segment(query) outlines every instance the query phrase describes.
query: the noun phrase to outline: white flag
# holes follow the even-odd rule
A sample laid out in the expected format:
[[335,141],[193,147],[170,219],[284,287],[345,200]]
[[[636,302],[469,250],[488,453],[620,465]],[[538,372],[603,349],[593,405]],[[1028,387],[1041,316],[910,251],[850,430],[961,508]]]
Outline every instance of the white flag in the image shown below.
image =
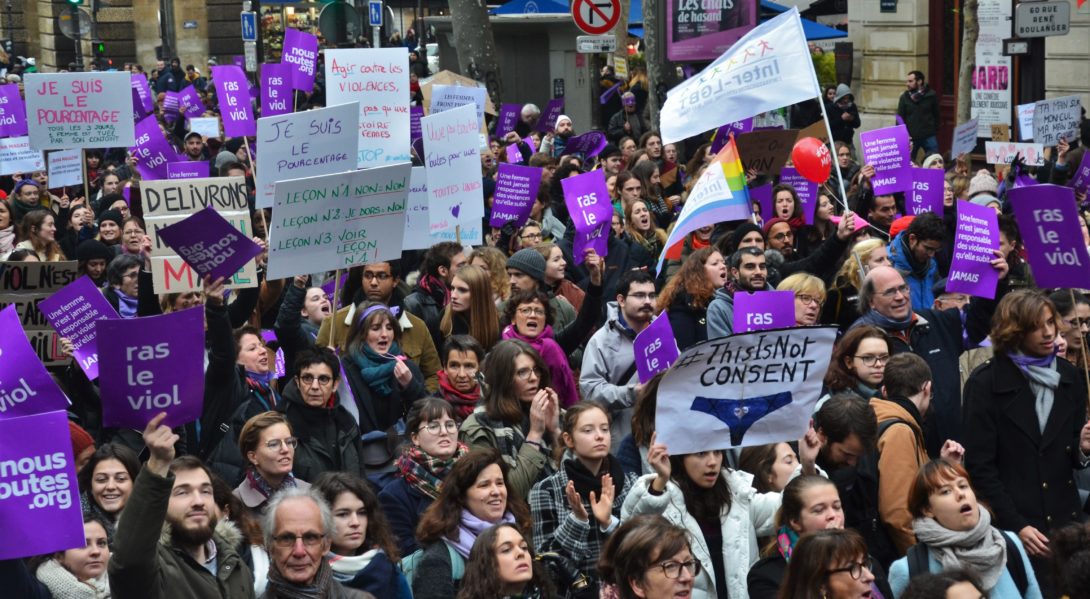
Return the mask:
[[673,143],[725,124],[747,118],[763,112],[817,97],[821,95],[797,8],[793,8],[753,29],[698,75],[687,80],[670,91],[660,114],[663,143]]

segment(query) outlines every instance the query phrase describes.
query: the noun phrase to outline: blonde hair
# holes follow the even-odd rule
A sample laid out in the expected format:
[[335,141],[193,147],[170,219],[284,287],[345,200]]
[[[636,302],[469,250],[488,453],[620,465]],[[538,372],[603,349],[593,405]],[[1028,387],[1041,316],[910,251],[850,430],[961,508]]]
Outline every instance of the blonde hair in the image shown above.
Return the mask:
[[493,295],[505,301],[510,295],[510,283],[506,271],[506,258],[501,250],[495,247],[483,246],[474,250],[469,257],[470,263],[479,258],[488,264],[488,274],[491,281]]
[[[487,274],[479,267],[468,264],[459,268],[454,276],[466,283],[470,290],[469,310],[467,315],[470,335],[475,339],[488,351],[499,339],[499,317],[492,295],[492,284]],[[453,332],[453,313],[449,303],[444,309],[440,323],[440,332],[445,337],[449,337]]]
[[803,294],[818,296],[820,301],[824,302],[826,295],[826,289],[824,283],[820,278],[804,272],[800,272],[791,275],[780,282],[780,284],[775,288],[779,291],[790,290],[796,295]]
[[857,243],[852,247],[848,257],[843,264],[834,279],[837,286],[850,285],[859,290],[864,275],[862,265],[869,261],[872,253],[877,249],[886,245],[881,239],[867,239]]

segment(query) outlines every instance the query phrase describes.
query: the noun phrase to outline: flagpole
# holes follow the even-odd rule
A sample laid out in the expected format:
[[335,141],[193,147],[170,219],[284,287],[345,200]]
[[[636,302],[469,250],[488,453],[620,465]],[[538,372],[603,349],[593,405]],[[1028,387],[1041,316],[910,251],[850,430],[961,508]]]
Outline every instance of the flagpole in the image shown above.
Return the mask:
[[835,147],[829,119],[825,105],[824,97],[819,95],[818,100],[820,105],[826,130],[828,137],[828,143],[833,145],[832,160],[834,166],[836,170],[839,187],[841,194],[841,201],[846,213],[852,212],[848,204],[848,200],[842,172],[839,165],[839,161],[836,156]]

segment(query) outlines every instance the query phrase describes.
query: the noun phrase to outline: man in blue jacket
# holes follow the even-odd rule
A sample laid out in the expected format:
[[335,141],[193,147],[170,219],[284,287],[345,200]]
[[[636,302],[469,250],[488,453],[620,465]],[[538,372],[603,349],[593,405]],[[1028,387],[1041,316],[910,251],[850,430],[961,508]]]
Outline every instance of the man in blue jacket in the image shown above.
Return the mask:
[[922,308],[932,306],[934,302],[933,286],[937,279],[937,265],[934,256],[942,250],[945,240],[945,229],[942,219],[936,214],[928,212],[915,216],[906,229],[898,234],[888,246],[888,253],[893,266],[903,275],[910,288],[912,305]]

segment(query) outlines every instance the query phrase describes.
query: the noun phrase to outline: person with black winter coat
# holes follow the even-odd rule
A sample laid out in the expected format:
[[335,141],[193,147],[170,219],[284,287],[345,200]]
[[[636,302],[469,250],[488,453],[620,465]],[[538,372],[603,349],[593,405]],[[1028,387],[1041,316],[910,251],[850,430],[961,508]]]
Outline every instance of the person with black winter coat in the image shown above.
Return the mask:
[[834,142],[842,142],[850,146],[853,144],[855,130],[862,126],[857,106],[854,101],[854,95],[846,84],[839,84],[832,102],[825,102],[825,108],[828,116]]

